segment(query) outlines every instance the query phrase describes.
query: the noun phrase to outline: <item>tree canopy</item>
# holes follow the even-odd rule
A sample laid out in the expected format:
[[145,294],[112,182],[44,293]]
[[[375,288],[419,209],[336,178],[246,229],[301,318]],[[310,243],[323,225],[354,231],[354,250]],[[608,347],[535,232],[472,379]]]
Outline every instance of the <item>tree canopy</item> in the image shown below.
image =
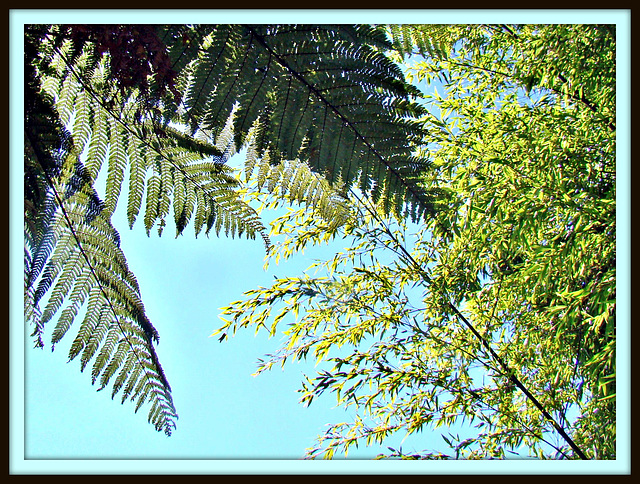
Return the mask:
[[[330,457],[362,443],[383,442],[388,435],[454,426],[460,433],[443,435],[447,449],[407,454],[392,448],[386,458],[504,458],[510,452],[544,458],[615,458],[616,243],[615,166],[615,28],[608,25],[344,25],[34,26],[25,30],[25,318],[39,347],[45,325],[55,319],[52,346],[64,337],[76,319],[81,320],[68,359],[80,358],[82,369],[91,366],[92,381],[136,402],[136,410],[149,402],[149,422],[170,435],[177,419],[169,382],[153,348],[159,336],[146,315],[136,278],[129,270],[111,217],[125,187],[130,228],[141,217],[148,234],[154,227],[160,236],[169,218],[174,219],[178,236],[191,224],[195,231],[263,239],[270,260],[292,257],[309,246],[343,236],[346,250],[317,265],[317,276],[278,278],[271,287],[257,288],[222,310],[223,326],[216,332],[222,341],[239,328],[255,326],[274,334],[288,322],[283,350],[268,357],[258,371],[311,355],[322,363],[300,388],[304,404],[327,391],[335,393],[339,404],[355,409],[356,420],[331,427],[308,456]],[[293,207],[266,228],[260,214],[266,207]],[[245,168],[238,173],[226,163],[239,149],[247,149]],[[107,170],[104,194],[94,185],[101,170]]]

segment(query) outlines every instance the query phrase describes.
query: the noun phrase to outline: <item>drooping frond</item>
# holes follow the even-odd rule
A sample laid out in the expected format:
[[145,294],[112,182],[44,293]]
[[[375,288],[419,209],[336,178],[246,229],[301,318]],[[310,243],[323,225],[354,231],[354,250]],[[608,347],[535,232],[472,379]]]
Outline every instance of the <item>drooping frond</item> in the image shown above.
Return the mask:
[[184,31],[179,35],[169,27],[164,38],[169,47],[169,55],[177,67],[195,42],[201,45],[196,63],[187,64],[178,76],[178,84],[186,86],[180,118],[195,131],[203,126],[217,135],[234,109],[234,133],[237,147],[243,146],[255,121],[261,124],[260,136],[255,141],[260,156],[267,152],[272,163],[296,159],[305,161],[313,171],[324,176],[331,183],[342,183],[349,187],[356,186],[376,199],[388,199],[387,210],[407,211],[417,219],[433,211],[433,199],[419,181],[429,165],[415,154],[413,146],[424,134],[415,119],[423,113],[423,108],[411,99],[419,95],[418,91],[405,83],[400,69],[380,51],[390,46],[382,30],[370,26],[252,25],[197,26],[185,41]]
[[[33,326],[37,346],[44,346],[43,336],[45,325],[57,318],[52,334],[52,345],[57,344],[78,319],[82,319],[69,352],[69,360],[79,357],[82,370],[91,366],[92,382],[99,382],[100,389],[105,388],[117,374],[113,386],[112,397],[122,390],[122,400],[136,400],[136,410],[146,403],[150,404],[149,421],[158,429],[170,434],[177,418],[171,395],[171,389],[158,360],[153,344],[158,342],[158,333],[146,316],[137,281],[129,269],[119,245],[119,237],[91,184],[89,175],[78,159],[71,139],[62,147],[54,135],[64,130],[51,105],[33,89],[26,89],[25,156],[25,171],[35,179],[40,190],[36,197],[32,191],[25,199],[25,322]],[[46,165],[56,165],[56,170],[46,170]],[[78,316],[86,309],[84,317]]]
[[[105,216],[101,214],[88,223],[85,211],[88,194],[83,189],[70,197],[54,212],[48,231],[33,249],[32,260],[41,260],[43,251],[49,255],[40,274],[34,265],[29,266],[27,309],[43,307],[41,311],[29,310],[27,314],[38,314],[34,336],[40,339],[44,326],[58,317],[50,339],[53,346],[64,337],[75,322],[79,327],[69,352],[69,361],[79,357],[82,370],[90,366],[93,383],[99,382],[99,389],[103,389],[113,380],[112,397],[122,390],[122,402],[128,398],[136,401],[136,410],[146,402],[150,402],[149,421],[158,429],[170,434],[177,416],[171,397],[171,390],[153,347],[158,340],[158,335],[145,313],[136,279],[128,268],[119,244],[118,234]],[[87,309],[84,318],[78,318],[83,306]]]
[[334,229],[342,226],[353,219],[351,204],[346,194],[340,191],[338,186],[331,186],[325,178],[311,170],[308,165],[298,160],[284,160],[278,163],[272,163],[267,152],[264,157],[259,157],[257,149],[253,143],[249,142],[246,154],[244,175],[250,187],[254,187],[258,191],[265,191],[273,195],[275,199],[307,205],[312,208]]
[[238,182],[224,162],[234,153],[226,147],[220,150],[210,139],[202,137],[195,138],[186,135],[178,128],[160,124],[142,111],[140,94],[134,91],[127,98],[121,98],[115,86],[108,79],[110,68],[106,57],[99,62],[91,61],[93,53],[91,45],[86,45],[82,55],[73,55],[73,44],[69,42],[52,50],[51,65],[63,65],[52,74],[41,74],[43,89],[56,99],[56,107],[63,122],[69,125],[90,176],[94,181],[104,165],[107,170],[105,204],[107,212],[114,213],[127,174],[129,178],[127,209],[129,225],[133,226],[142,208],[142,201],[146,198],[144,222],[147,233],[157,224],[160,235],[172,211],[178,236],[195,217],[196,236],[204,229],[208,235],[212,229],[218,234],[222,231],[231,236],[242,235],[252,238],[265,231],[255,211],[241,201],[237,193]]

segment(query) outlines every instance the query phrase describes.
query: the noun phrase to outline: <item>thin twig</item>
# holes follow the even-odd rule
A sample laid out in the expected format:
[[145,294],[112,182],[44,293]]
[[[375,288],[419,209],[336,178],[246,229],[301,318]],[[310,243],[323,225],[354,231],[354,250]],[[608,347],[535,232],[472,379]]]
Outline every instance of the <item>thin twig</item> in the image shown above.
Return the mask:
[[[578,456],[582,459],[587,460],[586,456],[570,437],[563,428],[515,375],[515,371],[511,369],[501,357],[495,352],[486,338],[481,335],[473,325],[458,309],[450,300],[447,304],[448,308],[456,315],[481,343],[492,359],[496,361],[503,370],[505,376],[522,391],[525,396],[535,405],[545,418],[571,447]],[[427,273],[400,242],[396,238],[387,225],[376,211],[371,208],[351,190],[350,191],[353,197],[369,212],[372,217],[382,225],[386,233],[399,248],[406,259],[421,275],[427,284],[431,284],[432,280]]]

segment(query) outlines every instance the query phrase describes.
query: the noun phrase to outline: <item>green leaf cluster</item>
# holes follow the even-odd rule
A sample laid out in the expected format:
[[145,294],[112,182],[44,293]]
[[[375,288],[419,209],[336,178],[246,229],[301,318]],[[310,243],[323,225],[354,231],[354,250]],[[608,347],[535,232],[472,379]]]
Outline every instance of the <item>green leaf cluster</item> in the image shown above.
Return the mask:
[[340,405],[353,408],[355,420],[331,426],[308,455],[330,458],[360,444],[382,443],[393,434],[455,426],[443,439],[451,452],[391,450],[390,458],[507,458],[510,453],[545,458],[615,458],[616,243],[615,166],[615,32],[610,26],[562,25],[423,25],[389,27],[398,58],[410,55],[408,77],[433,87],[425,90],[424,136],[419,152],[433,168],[421,181],[428,192],[446,194],[444,207],[416,226],[403,217],[388,217],[382,201],[353,191],[347,193],[358,222],[330,228],[313,210],[290,211],[273,224],[274,249],[271,257],[291,257],[308,246],[342,235],[348,249],[319,265],[321,273],[316,277],[278,279],[272,287],[256,289],[223,310],[225,334],[245,326],[265,327],[272,334],[287,321],[285,345],[261,364],[258,371],[311,355],[319,361],[318,372],[302,383],[302,401],[308,403],[327,391],[335,394]]

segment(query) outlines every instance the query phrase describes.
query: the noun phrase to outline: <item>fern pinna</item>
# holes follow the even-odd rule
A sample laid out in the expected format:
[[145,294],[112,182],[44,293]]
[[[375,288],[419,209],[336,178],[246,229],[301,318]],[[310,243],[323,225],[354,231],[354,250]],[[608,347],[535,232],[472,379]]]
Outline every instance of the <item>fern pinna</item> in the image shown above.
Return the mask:
[[[148,235],[154,227],[161,235],[170,217],[175,223],[177,237],[192,222],[196,234],[209,233],[262,238],[268,249],[270,243],[258,214],[241,196],[243,184],[226,162],[239,149],[249,147],[245,170],[248,188],[267,189],[277,197],[310,204],[336,227],[350,219],[347,191],[357,188],[370,196],[386,211],[402,212],[417,220],[434,212],[435,196],[420,184],[427,165],[414,148],[425,134],[415,120],[425,112],[415,99],[420,93],[405,82],[399,68],[382,53],[391,46],[382,28],[363,25],[208,25],[182,26],[122,25],[48,26],[28,26],[25,32],[25,77],[27,81],[25,143],[25,318],[33,325],[37,344],[43,346],[44,325],[58,317],[51,341],[54,345],[66,334],[75,320],[82,318],[69,357],[80,358],[83,370],[92,362],[92,380],[103,388],[113,381],[112,396],[122,391],[122,398],[151,403],[149,420],[169,434],[177,417],[168,384],[153,347],[158,335],[146,316],[135,277],[128,268],[111,219],[124,190],[129,227],[141,218]],[[95,184],[102,172],[106,181],[102,198],[98,197]]]

